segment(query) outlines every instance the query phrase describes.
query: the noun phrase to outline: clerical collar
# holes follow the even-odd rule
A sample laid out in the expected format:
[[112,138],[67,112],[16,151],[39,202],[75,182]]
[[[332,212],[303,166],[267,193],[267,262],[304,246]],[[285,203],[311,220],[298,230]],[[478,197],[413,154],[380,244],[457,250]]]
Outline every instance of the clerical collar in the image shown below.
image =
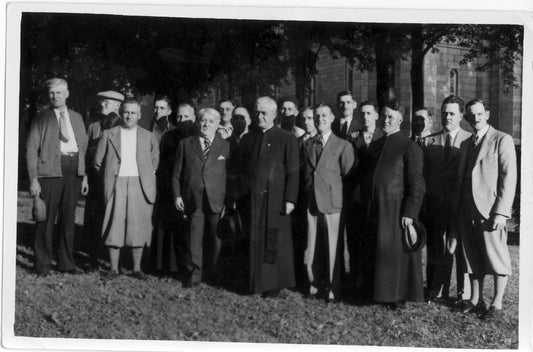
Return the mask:
[[260,130],[263,132],[264,133],[265,133],[271,129],[273,129],[271,128],[275,126],[273,125],[265,129]]
[[396,132],[400,132],[400,129],[397,129],[397,130],[390,133],[391,134],[386,134],[387,138],[388,137],[392,135],[398,133]]

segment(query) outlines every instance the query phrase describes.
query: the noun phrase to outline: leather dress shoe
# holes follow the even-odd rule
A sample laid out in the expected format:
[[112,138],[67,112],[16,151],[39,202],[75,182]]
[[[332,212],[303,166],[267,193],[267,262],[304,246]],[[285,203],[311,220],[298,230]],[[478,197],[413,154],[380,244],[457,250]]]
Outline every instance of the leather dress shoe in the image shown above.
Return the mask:
[[140,271],[135,271],[132,273],[132,277],[143,281],[147,281],[149,279],[148,275],[146,275],[143,271],[139,270]]
[[443,297],[429,297],[427,301],[428,305],[447,305],[449,301],[447,298]]
[[111,270],[104,272],[102,275],[103,278],[107,280],[113,280],[119,277],[120,275],[118,271],[112,270]]
[[200,283],[198,282],[194,282],[189,278],[187,279],[185,279],[183,283],[183,288],[189,289],[194,287],[198,287]]
[[404,309],[406,306],[404,301],[397,301],[399,302],[386,303],[385,306],[388,310],[396,311],[399,310]]
[[268,290],[262,293],[261,296],[263,298],[274,298],[279,297],[280,293],[280,291],[279,289],[276,289],[272,290]]
[[66,270],[60,270],[58,271],[65,274],[76,275],[80,275],[85,274],[85,271],[82,270],[76,267],[77,268]]
[[480,316],[480,319],[486,321],[495,321],[500,320],[503,316],[503,309],[498,309],[494,306],[492,306]]
[[481,314],[485,313],[486,309],[485,303],[483,302],[479,302],[479,303],[475,305],[470,301],[463,301],[465,302],[461,305],[453,309],[453,311],[459,312],[463,314],[472,313]]

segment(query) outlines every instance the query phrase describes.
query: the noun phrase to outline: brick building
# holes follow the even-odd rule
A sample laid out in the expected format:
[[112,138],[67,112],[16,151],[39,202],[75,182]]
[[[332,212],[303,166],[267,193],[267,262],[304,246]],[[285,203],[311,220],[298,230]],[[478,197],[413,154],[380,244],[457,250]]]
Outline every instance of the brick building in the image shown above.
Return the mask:
[[[439,44],[437,53],[428,52],[425,57],[424,68],[425,81],[424,86],[424,105],[429,109],[433,116],[433,131],[441,129],[440,114],[440,106],[445,97],[453,93],[459,96],[466,102],[475,98],[481,98],[488,104],[491,112],[490,123],[496,128],[512,135],[516,144],[520,145],[521,131],[521,88],[511,88],[507,94],[504,90],[498,66],[484,72],[475,71],[476,62],[463,65],[458,64],[468,50],[452,45]],[[309,105],[322,101],[335,107],[335,97],[337,92],[347,89],[353,92],[357,101],[372,100],[376,102],[376,72],[361,72],[352,69],[345,58],[334,58],[324,49],[320,54],[317,65],[318,73],[312,80],[311,85],[313,89],[309,93],[304,104]],[[400,103],[406,107],[406,116],[401,129],[410,131],[411,99],[410,60],[404,60],[398,59],[395,66],[395,79],[396,95]],[[279,96],[295,96],[294,82],[279,88]],[[515,66],[515,77],[521,77],[522,64],[520,60]],[[464,128],[469,129],[468,125],[463,120]]]

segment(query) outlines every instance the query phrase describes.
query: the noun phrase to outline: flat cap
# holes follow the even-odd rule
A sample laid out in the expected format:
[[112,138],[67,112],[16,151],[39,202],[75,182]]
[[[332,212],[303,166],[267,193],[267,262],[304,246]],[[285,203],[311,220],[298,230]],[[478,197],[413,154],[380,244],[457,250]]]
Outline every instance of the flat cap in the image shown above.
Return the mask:
[[109,99],[116,100],[120,102],[123,102],[124,100],[124,95],[120,93],[115,91],[109,90],[110,91],[105,91],[97,93],[97,98],[105,99]]

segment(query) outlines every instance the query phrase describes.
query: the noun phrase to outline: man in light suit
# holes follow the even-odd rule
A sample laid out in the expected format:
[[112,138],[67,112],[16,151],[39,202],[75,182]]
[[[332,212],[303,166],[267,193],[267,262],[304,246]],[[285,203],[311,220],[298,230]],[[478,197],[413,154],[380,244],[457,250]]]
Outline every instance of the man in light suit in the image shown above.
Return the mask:
[[58,78],[53,78],[46,81],[47,88],[51,106],[43,111],[34,118],[31,125],[26,147],[26,157],[30,184],[29,191],[32,196],[41,196],[46,204],[46,221],[36,223],[34,246],[35,254],[35,270],[38,275],[45,276],[49,274],[54,254],[53,246],[54,240],[54,229],[56,214],[60,220],[58,241],[59,251],[57,271],[73,274],[79,274],[83,272],[75,266],[73,255],[75,220],[75,211],[80,192],[84,195],[88,193],[88,184],[85,169],[85,155],[87,147],[87,137],[82,117],[76,112],[67,108],[66,102],[69,95],[68,85],[65,80]]
[[[466,114],[467,120],[474,130],[473,136],[461,144],[460,154],[458,191],[455,206],[455,217],[458,221],[455,228],[461,240],[459,249],[465,258],[466,270],[470,275],[471,285],[471,299],[458,309],[463,313],[476,312],[485,320],[499,319],[503,316],[502,302],[508,278],[511,274],[511,261],[507,245],[506,221],[510,218],[517,180],[517,169],[515,147],[511,136],[495,129],[488,124],[490,114],[482,100],[472,100],[466,104]],[[492,275],[494,279],[495,294],[490,305],[490,309],[486,310],[483,299],[484,275]],[[452,238],[449,243],[452,249],[456,240]]]
[[176,209],[188,216],[187,243],[187,257],[186,264],[189,272],[183,286],[188,288],[199,285],[202,278],[203,266],[203,249],[204,229],[207,223],[208,230],[207,237],[210,249],[208,253],[209,271],[212,280],[216,282],[216,267],[222,243],[216,234],[217,225],[224,205],[226,190],[226,165],[230,152],[230,143],[216,133],[221,121],[221,115],[215,110],[211,108],[206,108],[199,111],[199,135],[192,136],[184,139],[179,143],[174,164],[172,183]]
[[324,290],[327,302],[340,298],[340,283],[342,266],[341,257],[341,252],[344,229],[340,222],[340,217],[343,204],[343,179],[349,174],[354,162],[354,150],[350,143],[339,138],[332,133],[331,126],[335,117],[330,107],[325,104],[319,104],[315,110],[315,122],[318,132],[304,147],[305,188],[308,226],[307,245],[304,258],[310,284],[309,296],[315,296],[320,289]]
[[354,97],[350,91],[342,91],[338,93],[336,98],[337,102],[337,108],[341,115],[340,119],[336,119],[332,125],[332,131],[339,137],[352,142],[357,135],[357,131],[362,127],[354,116],[355,111],[357,107],[357,103]]
[[[453,193],[449,191],[456,188],[459,157],[459,149],[462,142],[470,137],[471,133],[464,131],[460,126],[464,111],[464,102],[457,96],[451,95],[443,101],[441,108],[443,130],[425,137],[423,146],[424,156],[424,175],[426,183],[426,194],[421,219],[427,229],[427,263],[426,272],[428,292],[428,299],[436,303],[444,303],[449,297],[449,289],[453,263],[453,255],[448,252],[446,248],[447,238],[450,234],[451,213],[453,204]],[[457,290],[458,300],[465,300],[470,298],[470,291],[468,275],[464,274],[462,256],[456,256]]]
[[111,269],[107,274],[109,279],[116,278],[119,274],[119,264],[120,248],[126,246],[131,248],[133,260],[133,277],[143,280],[148,279],[141,269],[141,261],[144,246],[149,246],[151,242],[153,205],[156,198],[156,178],[155,174],[159,161],[159,144],[152,133],[137,126],[141,116],[141,108],[140,103],[133,99],[127,99],[121,107],[122,125],[106,130],[99,142],[94,162],[94,168],[103,175],[104,189],[104,198],[106,206],[102,230],[102,235],[109,250]]

